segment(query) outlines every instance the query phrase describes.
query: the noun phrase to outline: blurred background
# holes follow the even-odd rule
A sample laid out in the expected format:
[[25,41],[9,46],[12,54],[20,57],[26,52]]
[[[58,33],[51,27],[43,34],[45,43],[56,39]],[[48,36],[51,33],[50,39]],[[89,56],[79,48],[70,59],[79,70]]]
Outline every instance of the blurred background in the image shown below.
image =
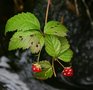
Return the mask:
[[[0,0],[0,90],[47,90],[74,90],[72,89],[92,90],[93,88],[93,0],[52,0],[49,12],[49,15],[48,20],[56,20],[61,22],[67,27],[69,31],[67,37],[71,45],[71,49],[73,50],[74,54],[73,58],[72,59],[72,64],[74,71],[74,76],[70,78],[66,78],[61,75],[61,73],[58,73],[56,78],[53,77],[53,78],[43,81],[38,80],[34,79],[34,78],[31,71],[31,63],[32,63],[34,59],[29,50],[25,50],[25,51],[22,50],[8,51],[9,38],[10,39],[12,35],[12,33],[8,33],[6,36],[4,35],[5,29],[5,25],[8,19],[15,15],[15,14],[23,12],[29,12],[34,13],[41,23],[42,29],[44,24],[45,15],[47,4],[47,0]],[[60,68],[57,69],[60,71]]]

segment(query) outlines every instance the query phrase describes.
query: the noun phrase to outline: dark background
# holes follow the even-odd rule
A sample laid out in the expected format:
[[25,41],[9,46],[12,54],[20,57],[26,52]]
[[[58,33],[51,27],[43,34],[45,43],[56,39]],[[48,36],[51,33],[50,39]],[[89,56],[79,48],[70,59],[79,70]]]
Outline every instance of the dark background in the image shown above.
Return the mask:
[[[62,16],[63,18],[63,23],[69,30],[67,38],[70,41],[71,47],[74,53],[74,55],[72,59],[72,64],[74,71],[74,76],[71,78],[65,78],[59,74],[58,73],[57,78],[53,78],[45,81],[45,83],[46,83],[52,86],[60,89],[64,88],[68,90],[73,89],[71,88],[77,89],[81,89],[83,90],[88,89],[92,90],[93,89],[92,85],[93,87],[93,0],[76,0],[78,2],[76,4],[74,0],[53,0],[49,12],[49,16],[48,20],[53,20],[62,21]],[[0,0],[0,57],[3,56],[5,56],[11,59],[13,59],[18,58],[15,56],[15,52],[17,51],[8,51],[8,46],[9,40],[12,34],[11,33],[5,36],[4,34],[4,30],[6,22],[9,18],[18,13],[23,12],[31,12],[35,14],[38,18],[41,23],[42,28],[44,24],[45,14],[47,4],[47,0]],[[18,69],[14,67],[12,67],[15,71],[16,70]],[[75,11],[78,9],[79,12]],[[78,6],[76,9],[76,5]],[[20,51],[20,55],[22,51]],[[15,65],[14,62],[13,64]]]

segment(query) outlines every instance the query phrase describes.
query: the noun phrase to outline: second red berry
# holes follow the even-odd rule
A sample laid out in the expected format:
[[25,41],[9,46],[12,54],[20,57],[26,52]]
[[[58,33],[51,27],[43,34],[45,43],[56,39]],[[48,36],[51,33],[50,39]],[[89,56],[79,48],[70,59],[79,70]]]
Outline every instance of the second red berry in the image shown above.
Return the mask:
[[62,72],[63,75],[68,77],[73,76],[73,69],[70,67],[65,67]]

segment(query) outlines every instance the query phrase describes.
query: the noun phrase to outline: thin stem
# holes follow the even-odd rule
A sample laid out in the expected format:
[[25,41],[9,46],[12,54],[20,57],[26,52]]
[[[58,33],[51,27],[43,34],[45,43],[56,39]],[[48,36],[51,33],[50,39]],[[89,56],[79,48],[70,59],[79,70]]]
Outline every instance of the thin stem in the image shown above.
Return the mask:
[[23,0],[13,0],[13,1],[15,5],[15,9],[16,11],[14,12],[23,11],[24,7],[23,4]]
[[93,26],[93,21],[89,10],[88,6],[85,1],[86,0],[82,0],[83,3],[86,9],[86,12],[89,19],[91,23],[91,26]]
[[76,13],[79,17],[79,12],[77,0],[73,1],[75,2],[76,12]]
[[57,59],[55,60],[64,68],[65,68],[63,64]]
[[61,22],[63,25],[64,21],[64,16],[62,16],[61,18]]
[[46,12],[45,21],[45,25],[47,22],[49,9],[50,3],[51,5],[51,0],[48,0],[48,2]]
[[39,62],[41,51],[41,49],[38,54],[37,61],[38,62]]
[[56,74],[54,66],[54,59],[52,59],[52,66],[54,75],[56,78]]

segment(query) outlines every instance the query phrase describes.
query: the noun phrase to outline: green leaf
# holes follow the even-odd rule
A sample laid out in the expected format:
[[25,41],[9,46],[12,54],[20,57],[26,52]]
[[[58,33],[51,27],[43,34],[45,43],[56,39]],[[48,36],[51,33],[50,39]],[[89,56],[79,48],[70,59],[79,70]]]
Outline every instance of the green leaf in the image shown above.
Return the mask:
[[45,60],[44,61],[40,61],[39,64],[40,64],[42,68],[47,69],[47,68],[51,68],[51,65],[49,61]]
[[42,35],[40,38],[40,43],[41,47],[43,47],[45,43],[44,38]]
[[24,31],[33,29],[40,30],[40,24],[38,20],[34,15],[34,14],[28,12],[26,13],[22,12],[24,13],[21,13],[17,15],[14,16],[7,21],[5,28],[5,33],[9,32],[10,31],[16,31],[14,30],[20,31],[20,30]]
[[40,32],[36,31],[28,31],[24,32],[20,31],[21,32],[16,32],[12,37],[9,43],[9,50],[14,50],[18,48],[26,49],[29,48],[33,48],[34,50],[35,51],[32,50],[33,53],[36,53],[40,51],[42,47],[41,42],[40,44],[40,39],[43,37]]
[[45,49],[48,54],[53,57],[57,57],[59,53],[61,48],[61,44],[57,37],[55,36],[49,35],[51,36],[47,35],[45,37]]
[[59,55],[61,54],[68,49],[69,49],[70,45],[67,39],[65,38],[67,37],[59,37],[59,39],[61,43],[61,47]]
[[61,54],[58,58],[63,61],[66,62],[70,62],[72,58],[73,54],[72,50],[70,49],[66,50],[65,52],[61,53]]
[[40,34],[41,35],[37,35],[31,39],[33,39],[32,42],[33,40],[33,45],[31,45],[30,49],[32,53],[38,53],[40,50],[41,52],[41,50],[44,45],[44,37]]
[[55,21],[51,21],[47,23],[44,28],[44,33],[47,34],[55,35],[63,37],[66,36],[67,31],[68,31],[66,27],[59,22]]
[[39,79],[43,79],[44,80],[52,77],[53,73],[52,67],[49,61],[40,61],[39,63],[42,69],[42,72],[36,73],[34,73],[34,76]]

